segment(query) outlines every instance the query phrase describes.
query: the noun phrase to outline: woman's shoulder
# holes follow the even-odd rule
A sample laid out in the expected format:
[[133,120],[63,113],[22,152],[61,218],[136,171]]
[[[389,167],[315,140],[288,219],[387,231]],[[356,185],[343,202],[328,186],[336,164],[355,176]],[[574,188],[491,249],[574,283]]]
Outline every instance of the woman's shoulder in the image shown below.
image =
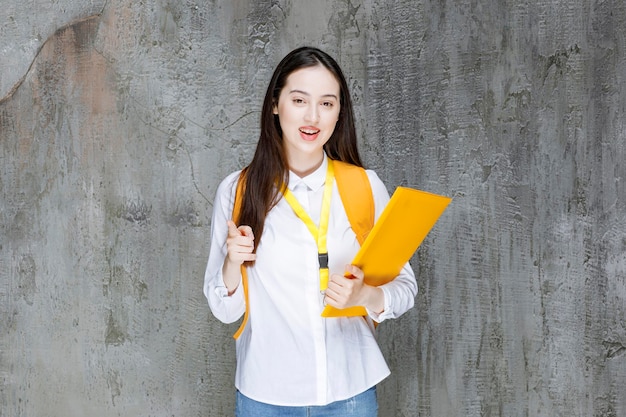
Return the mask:
[[365,171],[373,194],[375,198],[381,196],[388,195],[388,191],[384,183],[373,169],[370,169],[344,161],[335,160],[334,163],[336,164],[338,163],[343,166],[345,170],[351,171],[356,169]]
[[241,174],[242,170],[238,170],[233,172],[232,172],[225,177],[223,178],[218,187],[218,189],[229,189],[234,187],[238,181]]
[[367,174],[369,180],[370,178],[370,181],[382,182],[375,170],[366,168],[364,168],[364,169]]
[[233,200],[235,195],[236,187],[238,181],[241,174],[242,170],[237,170],[227,175],[219,184],[216,191],[216,198],[219,199]]
[[376,194],[379,192],[387,192],[387,189],[384,183],[375,171],[371,169],[365,169],[365,173],[366,172],[372,188],[372,191]]

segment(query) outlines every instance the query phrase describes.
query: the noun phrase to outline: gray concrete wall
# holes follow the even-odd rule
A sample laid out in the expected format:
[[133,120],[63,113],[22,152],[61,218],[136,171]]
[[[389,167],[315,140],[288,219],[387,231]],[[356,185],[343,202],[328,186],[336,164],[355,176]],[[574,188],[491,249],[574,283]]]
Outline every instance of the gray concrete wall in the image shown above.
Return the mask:
[[414,311],[379,327],[380,343],[394,374],[379,386],[381,416],[626,416],[626,7],[623,1],[514,0],[384,1],[177,1],[169,0],[31,1],[2,0],[0,16],[0,415],[4,417],[71,416],[229,416],[233,410],[234,327],[221,324],[211,316],[200,288],[207,256],[213,195],[220,178],[247,163],[255,147],[260,102],[273,67],[286,52],[303,44],[319,45],[338,58],[350,78],[364,159],[390,187],[403,184],[455,197],[413,260],[421,289]]

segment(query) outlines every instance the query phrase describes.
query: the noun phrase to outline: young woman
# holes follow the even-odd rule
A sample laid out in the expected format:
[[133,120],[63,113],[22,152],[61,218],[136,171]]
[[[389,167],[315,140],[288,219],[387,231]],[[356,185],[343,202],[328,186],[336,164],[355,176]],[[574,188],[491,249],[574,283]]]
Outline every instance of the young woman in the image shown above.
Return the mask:
[[[236,341],[237,365],[235,383],[237,390],[236,417],[264,416],[377,416],[375,385],[388,376],[389,371],[375,339],[373,322],[398,317],[413,306],[418,287],[409,263],[394,280],[380,287],[365,285],[362,270],[349,264],[360,248],[343,205],[359,205],[360,201],[343,202],[329,170],[335,160],[362,166],[358,151],[351,101],[346,81],[339,66],[330,56],[316,48],[304,47],[290,52],[278,65],[269,84],[262,109],[260,138],[252,161],[244,170],[235,172],[224,179],[217,190],[212,218],[211,249],[205,276],[204,291],[213,314],[224,323],[232,323],[247,313],[243,329]],[[376,219],[390,200],[386,187],[372,170],[366,170],[374,200]],[[326,305],[338,308],[365,306],[368,316],[324,318],[320,315]],[[322,275],[318,243],[306,221],[326,237],[328,278]],[[240,177],[245,185],[240,196],[238,224],[233,223],[233,207]],[[288,202],[287,193],[296,198],[296,203]]]

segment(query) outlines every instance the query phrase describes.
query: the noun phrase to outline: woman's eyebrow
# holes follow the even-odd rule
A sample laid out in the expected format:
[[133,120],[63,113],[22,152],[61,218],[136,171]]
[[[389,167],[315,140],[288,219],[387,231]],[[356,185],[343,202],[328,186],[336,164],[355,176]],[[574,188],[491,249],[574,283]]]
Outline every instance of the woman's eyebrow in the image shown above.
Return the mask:
[[[310,94],[304,91],[296,89],[292,90],[290,90],[290,94],[294,93],[301,94],[306,96],[310,96]],[[325,94],[321,96],[324,97],[328,97],[332,98],[337,99],[337,96],[334,94]]]

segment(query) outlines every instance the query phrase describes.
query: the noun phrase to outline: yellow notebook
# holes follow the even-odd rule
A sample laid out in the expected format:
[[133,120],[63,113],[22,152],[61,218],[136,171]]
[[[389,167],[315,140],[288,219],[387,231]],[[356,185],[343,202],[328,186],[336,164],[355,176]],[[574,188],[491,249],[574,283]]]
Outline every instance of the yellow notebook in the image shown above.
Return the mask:
[[[378,286],[393,280],[413,255],[452,199],[447,197],[405,187],[398,187],[351,263],[364,271],[365,281],[368,285]],[[364,307],[353,307],[345,309],[337,309],[327,305],[322,313],[322,317],[359,316],[367,314]]]

